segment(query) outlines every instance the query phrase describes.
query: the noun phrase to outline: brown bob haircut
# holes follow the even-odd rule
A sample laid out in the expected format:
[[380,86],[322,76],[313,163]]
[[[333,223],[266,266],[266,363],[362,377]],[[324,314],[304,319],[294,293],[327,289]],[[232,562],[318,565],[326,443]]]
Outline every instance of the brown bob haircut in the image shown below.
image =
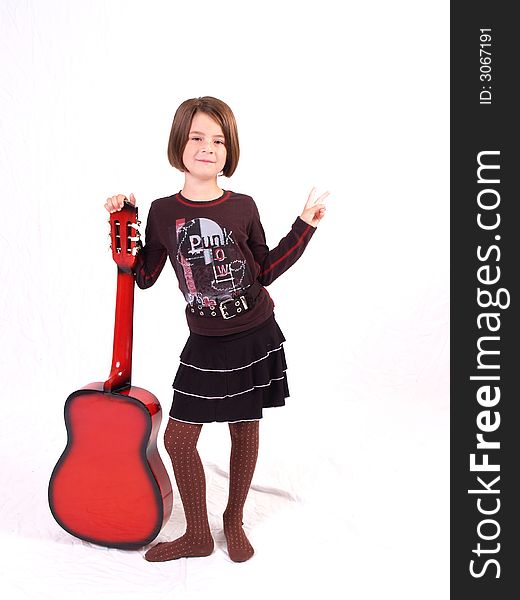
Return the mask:
[[187,143],[192,120],[196,112],[201,112],[205,113],[215,120],[220,126],[224,135],[227,154],[226,162],[222,172],[224,176],[229,177],[233,174],[238,164],[240,151],[236,121],[232,112],[228,105],[219,99],[209,96],[185,100],[178,108],[174,116],[169,138],[167,154],[171,165],[182,172],[187,170],[182,159],[185,147]]

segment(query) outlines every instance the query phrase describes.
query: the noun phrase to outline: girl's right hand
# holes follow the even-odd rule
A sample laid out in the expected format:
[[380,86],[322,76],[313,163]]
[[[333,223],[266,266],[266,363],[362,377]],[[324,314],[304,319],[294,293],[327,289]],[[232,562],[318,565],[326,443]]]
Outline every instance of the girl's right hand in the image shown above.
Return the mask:
[[125,200],[134,206],[136,205],[136,201],[135,196],[131,192],[129,200],[125,195],[121,194],[116,195],[108,198],[104,206],[109,213],[112,213],[121,210]]

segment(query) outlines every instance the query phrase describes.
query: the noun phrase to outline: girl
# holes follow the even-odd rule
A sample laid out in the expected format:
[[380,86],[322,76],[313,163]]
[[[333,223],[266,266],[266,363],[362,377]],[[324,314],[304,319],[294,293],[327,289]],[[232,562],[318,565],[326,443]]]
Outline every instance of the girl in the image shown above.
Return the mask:
[[[263,408],[283,406],[289,394],[283,345],[285,339],[274,317],[274,304],[265,287],[290,267],[301,255],[325,212],[324,200],[328,191],[316,199],[314,187],[302,212],[276,248],[269,250],[256,205],[250,196],[219,188],[218,175],[230,177],[236,169],[239,158],[239,143],[235,118],[227,104],[211,96],[185,100],[175,113],[168,143],[168,159],[172,166],[184,173],[184,186],[178,193],[152,201],[145,230],[145,245],[138,254],[134,274],[137,285],[144,290],[154,284],[169,257],[187,303],[186,314],[190,335],[180,357],[180,364],[173,384],[174,395],[164,439],[166,449],[171,459],[187,522],[185,534],[177,540],[158,544],[145,553],[147,561],[163,561],[186,557],[209,556],[214,548],[206,507],[206,485],[202,463],[196,447],[203,423],[228,422],[231,436],[229,499],[222,518],[229,557],[236,562],[248,561],[254,551],[242,528],[243,511],[258,456],[259,424]],[[107,199],[105,207],[110,213],[120,209],[127,197],[119,194]],[[134,206],[137,200],[131,193],[129,200]]]

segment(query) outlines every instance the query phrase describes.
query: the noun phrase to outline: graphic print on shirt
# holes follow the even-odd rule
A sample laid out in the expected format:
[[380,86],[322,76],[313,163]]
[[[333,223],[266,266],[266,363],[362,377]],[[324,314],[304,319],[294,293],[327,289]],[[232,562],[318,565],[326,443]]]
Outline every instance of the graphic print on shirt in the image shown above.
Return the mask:
[[245,259],[240,249],[233,239],[233,232],[210,219],[204,218],[197,218],[189,221],[182,219],[176,220],[177,248],[176,260],[182,269],[186,285],[185,298],[189,304],[197,303],[202,306],[213,308],[224,299],[231,298],[250,284]]

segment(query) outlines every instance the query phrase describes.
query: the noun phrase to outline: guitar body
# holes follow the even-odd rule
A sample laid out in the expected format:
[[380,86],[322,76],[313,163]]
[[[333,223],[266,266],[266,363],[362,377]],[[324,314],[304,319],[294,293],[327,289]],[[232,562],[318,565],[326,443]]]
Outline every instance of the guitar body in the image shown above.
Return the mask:
[[144,389],[132,386],[122,392],[103,392],[103,382],[90,384],[70,395],[65,403],[65,419],[68,436],[68,443],[52,474],[49,487],[49,503],[53,516],[62,528],[78,538],[105,546],[126,549],[136,549],[149,543],[156,537],[171,515],[172,505],[172,491],[169,477],[158,453],[156,442],[161,419],[161,407],[156,397]]
[[65,402],[65,419],[68,437],[68,442],[51,475],[48,491],[49,506],[54,517],[61,527],[78,538],[105,546],[126,549],[136,549],[149,543],[156,537],[171,515],[173,501],[171,483],[157,449],[157,436],[161,421],[161,405],[150,391],[131,385],[134,282],[133,272],[139,237],[132,234],[138,225],[136,208],[126,203],[121,211],[111,214],[110,221],[113,258],[118,268],[113,353],[111,372],[107,381],[89,384],[71,394]]

